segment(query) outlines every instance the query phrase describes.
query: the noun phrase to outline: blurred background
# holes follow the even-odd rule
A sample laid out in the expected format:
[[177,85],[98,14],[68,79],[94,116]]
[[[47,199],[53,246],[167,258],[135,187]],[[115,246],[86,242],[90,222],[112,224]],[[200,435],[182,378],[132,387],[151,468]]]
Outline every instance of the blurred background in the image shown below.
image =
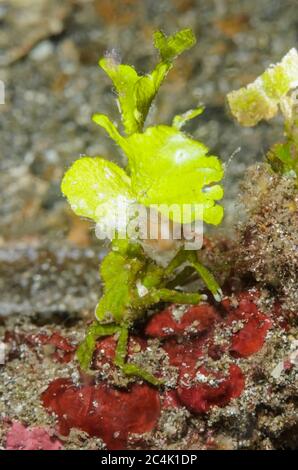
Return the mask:
[[0,0],[0,79],[5,85],[5,103],[0,106],[0,316],[12,313],[66,315],[93,308],[99,295],[97,266],[104,250],[94,238],[91,224],[72,215],[60,191],[60,182],[66,168],[82,154],[102,155],[121,164],[121,155],[101,130],[89,119],[94,112],[107,113],[114,121],[119,118],[110,82],[97,65],[98,60],[107,50],[116,49],[124,62],[134,64],[138,71],[146,73],[155,65],[156,55],[152,45],[152,32],[158,28],[169,34],[186,27],[192,27],[197,37],[197,45],[180,57],[161,90],[150,115],[151,122],[169,123],[175,113],[184,111],[201,103],[207,105],[204,114],[189,126],[195,137],[202,140],[226,162],[225,195],[226,218],[222,230],[229,231],[238,212],[238,185],[248,164],[262,159],[267,146],[281,133],[280,121],[261,125],[256,129],[242,129],[233,122],[226,107],[225,97],[228,92],[251,81],[271,63],[279,60],[292,47],[298,46],[298,0],[37,0]]

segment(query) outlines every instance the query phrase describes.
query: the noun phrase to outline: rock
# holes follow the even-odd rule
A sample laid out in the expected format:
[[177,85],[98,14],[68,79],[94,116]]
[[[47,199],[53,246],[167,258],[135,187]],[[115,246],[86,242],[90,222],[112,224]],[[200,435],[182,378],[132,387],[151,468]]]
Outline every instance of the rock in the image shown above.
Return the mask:
[[54,49],[53,45],[50,41],[46,40],[41,42],[32,50],[30,54],[30,58],[36,61],[43,61],[45,60],[53,53]]
[[[0,37],[0,48],[5,49],[5,54],[1,56],[0,65],[9,65],[26,56],[39,42],[48,37],[60,34],[63,30],[65,21],[72,11],[72,6],[70,2],[55,0],[49,2],[46,0],[39,0],[37,4],[35,0],[27,0],[25,4],[20,0],[11,0],[9,7],[3,14],[3,28],[6,34]],[[44,54],[45,51],[40,50],[36,55]]]

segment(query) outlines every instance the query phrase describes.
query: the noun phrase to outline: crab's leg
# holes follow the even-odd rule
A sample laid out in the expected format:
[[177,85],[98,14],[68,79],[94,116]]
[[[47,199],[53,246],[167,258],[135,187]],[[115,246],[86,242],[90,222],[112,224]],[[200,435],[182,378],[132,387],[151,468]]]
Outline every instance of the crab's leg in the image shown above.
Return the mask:
[[172,275],[174,271],[186,261],[187,263],[187,256],[183,250],[179,251],[166,268],[162,268],[152,263],[147,270],[145,275],[142,280],[142,284],[149,289],[156,287],[163,284],[165,280],[168,280]]
[[91,325],[87,331],[85,338],[77,350],[76,356],[83,370],[89,370],[92,359],[93,353],[95,349],[96,345],[96,341],[99,337],[110,336],[114,334],[119,331],[119,326],[114,324],[102,325],[96,322]]
[[212,294],[215,300],[219,302],[222,298],[222,291],[216,280],[210,271],[198,261],[195,253],[191,251],[188,255],[189,260],[190,264],[197,272],[205,284],[206,286]]
[[137,376],[141,378],[154,385],[161,385],[162,381],[152,375],[145,370],[137,366],[137,365],[125,362],[126,357],[127,355],[129,330],[127,326],[120,326],[120,333],[116,349],[115,359],[114,361],[117,366],[127,375],[133,376]]
[[128,338],[129,332],[128,327],[125,325],[120,327],[119,335],[116,349],[114,362],[118,367],[122,367],[125,363],[126,355],[127,357],[128,342]]
[[222,291],[216,280],[210,271],[197,260],[196,252],[191,251],[181,250],[170,263],[164,272],[166,277],[170,275],[180,266],[185,262],[193,268],[199,275],[203,281],[214,297],[216,301],[220,301],[222,297]]
[[154,299],[154,303],[160,302],[160,301],[177,303],[178,304],[196,304],[205,299],[205,296],[198,293],[181,292],[165,288],[161,288],[151,293],[151,294]]
[[141,378],[149,383],[153,384],[151,385],[159,386],[163,384],[163,381],[154,376],[145,370],[141,368],[134,364],[130,364],[126,363],[122,367],[123,372],[127,375],[132,376],[136,376]]
[[165,269],[164,271],[164,275],[166,276],[170,276],[175,270],[176,269],[182,265],[183,265],[183,263],[187,261],[188,257],[187,252],[184,250],[180,250],[176,255]]

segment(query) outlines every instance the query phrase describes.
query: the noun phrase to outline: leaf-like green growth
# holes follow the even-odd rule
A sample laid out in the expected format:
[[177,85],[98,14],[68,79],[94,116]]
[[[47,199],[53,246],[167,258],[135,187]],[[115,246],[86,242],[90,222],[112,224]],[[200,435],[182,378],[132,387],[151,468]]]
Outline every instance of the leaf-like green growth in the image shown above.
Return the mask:
[[242,126],[253,126],[263,119],[268,120],[274,117],[277,113],[282,100],[289,92],[298,86],[298,54],[297,50],[293,48],[285,55],[281,62],[268,68],[265,72],[252,83],[247,86],[236,91],[233,91],[227,95],[228,102],[232,113]]
[[111,162],[105,160],[99,157],[89,158],[91,157],[82,157],[74,163],[64,176],[61,187],[63,194],[67,197],[72,209],[77,215],[92,219],[97,222],[113,218],[113,208],[120,197],[124,201],[128,201],[132,199],[130,187],[130,179],[123,169]]
[[287,142],[274,144],[270,149],[267,154],[267,159],[271,166],[275,172],[287,175],[293,174],[291,175],[298,177],[298,157],[297,146],[291,141],[285,141]]
[[[94,115],[94,121],[105,128],[109,134],[122,149],[128,158],[131,178],[126,180],[125,193],[120,193],[123,188],[119,187],[118,196],[133,199],[144,206],[157,205],[168,205],[176,204],[181,210],[176,212],[166,213],[172,220],[180,221],[183,214],[183,205],[201,205],[203,211],[202,215],[205,222],[217,225],[221,222],[223,215],[223,208],[214,202],[223,198],[223,190],[221,185],[212,185],[221,180],[223,176],[222,164],[217,157],[207,155],[208,149],[205,145],[192,139],[174,127],[166,126],[149,127],[144,133],[136,133],[128,137],[121,137],[106,116],[100,115]],[[185,213],[182,223],[188,223],[195,219],[195,213]],[[70,199],[69,188],[64,186],[64,194]],[[98,178],[97,186],[101,187],[101,174],[97,173]],[[90,217],[98,222],[99,218]],[[72,175],[69,180],[74,180]],[[76,199],[73,204],[77,205]],[[162,206],[160,212],[163,213]],[[98,211],[93,215],[98,215]]]
[[95,114],[91,117],[93,121],[100,126],[105,129],[108,134],[118,145],[124,149],[125,147],[125,137],[122,136],[119,132],[117,128],[106,115],[102,114]]
[[[207,156],[208,149],[205,145],[190,138],[183,133],[170,126],[157,126],[148,128],[144,133],[137,133],[127,138],[128,148],[128,157],[130,165],[132,186],[133,191],[137,196],[137,201],[146,206],[163,204],[170,205],[175,204],[181,208],[185,204],[201,204],[203,209],[203,218],[206,222],[217,225],[221,221],[223,213],[222,208],[214,205],[214,200],[221,199],[223,193],[222,189],[208,186],[221,180],[223,176],[222,166],[217,157]],[[194,217],[183,219],[183,223],[189,223]],[[175,221],[175,212],[169,217]]]
[[180,115],[176,115],[173,120],[172,125],[174,127],[178,130],[182,129],[187,122],[202,114],[204,110],[204,106],[200,106],[200,107],[193,109],[189,110],[186,112]]
[[184,29],[171,36],[167,37],[162,31],[158,31],[154,33],[154,44],[155,48],[159,50],[162,61],[167,62],[171,62],[180,54],[186,50],[194,46],[196,42],[196,39],[191,29]]
[[138,74],[133,67],[129,65],[121,64],[112,56],[108,56],[100,60],[99,64],[111,79],[117,92],[122,115],[122,119],[125,130],[128,135],[141,131],[153,100],[172,65],[173,60],[181,53],[195,44],[195,38],[191,30],[185,29],[168,38],[161,32],[155,33],[154,38],[155,47],[160,51],[161,61],[150,74],[143,76]]
[[284,57],[280,63],[270,67],[259,77],[251,84],[246,87],[228,94],[228,100],[232,113],[240,123],[245,126],[253,126],[263,119],[268,120],[272,118],[280,111],[284,118],[286,141],[273,145],[267,154],[267,158],[273,170],[281,174],[286,174],[298,177],[298,131],[297,100],[294,93],[290,94],[288,93],[298,86],[298,53],[296,49],[291,49]]

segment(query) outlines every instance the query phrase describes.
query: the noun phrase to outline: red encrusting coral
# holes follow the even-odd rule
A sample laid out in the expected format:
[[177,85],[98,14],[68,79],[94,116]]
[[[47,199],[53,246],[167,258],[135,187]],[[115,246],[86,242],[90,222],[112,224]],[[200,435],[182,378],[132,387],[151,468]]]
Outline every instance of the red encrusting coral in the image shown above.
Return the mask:
[[[127,389],[117,389],[104,382],[98,385],[87,382],[78,386],[67,379],[56,379],[41,396],[45,408],[57,415],[61,434],[67,435],[72,427],[86,431],[89,435],[102,438],[109,449],[126,449],[129,434],[139,435],[154,429],[159,418],[161,409],[176,408],[184,406],[191,412],[196,414],[208,412],[213,406],[225,407],[233,398],[240,398],[245,386],[245,377],[240,365],[234,363],[235,359],[245,358],[259,351],[265,343],[267,333],[273,323],[273,319],[261,312],[257,306],[258,293],[254,291],[241,293],[233,302],[226,298],[223,302],[221,310],[207,304],[189,307],[183,312],[176,311],[177,317],[173,316],[175,306],[171,306],[150,318],[145,328],[147,336],[161,339],[161,347],[167,353],[170,365],[178,368],[178,380],[176,389],[161,391],[146,384],[133,384]],[[92,368],[99,370],[106,364],[112,367],[115,354],[116,338],[112,336],[98,339]],[[66,354],[73,354],[72,347],[65,339],[54,333],[52,336],[38,339],[43,344],[51,344]],[[135,353],[146,350],[148,343],[146,339],[138,336],[131,336],[129,341],[128,356],[132,360]],[[225,355],[230,356],[227,368],[222,370],[216,363]],[[216,340],[218,332],[226,336],[227,341],[218,344]],[[213,367],[203,365],[205,360],[213,362]]]
[[247,319],[247,323],[243,327],[241,330],[233,335],[230,350],[231,355],[235,357],[243,358],[248,357],[253,354],[259,351],[262,347],[265,341],[266,336],[267,332],[271,325],[271,321],[264,315],[259,313]]
[[42,400],[45,407],[51,412],[55,412],[58,418],[59,430],[62,435],[68,435],[71,428],[77,428],[86,432],[91,436],[101,437],[109,449],[113,450],[126,448],[127,440],[130,433],[140,434],[151,431],[155,426],[160,415],[160,399],[158,390],[151,387],[146,384],[134,384],[127,390],[121,390],[110,387],[106,384],[79,387],[75,385],[68,379],[57,379],[49,385],[48,389],[42,394]]
[[58,333],[54,332],[51,336],[46,335],[42,335],[32,336],[26,340],[34,344],[51,345],[55,347],[55,351],[53,354],[53,358],[59,362],[63,363],[67,363],[73,358],[75,350],[76,350],[76,346],[72,345],[69,341]]
[[162,409],[167,409],[178,408],[182,406],[180,401],[176,390],[168,390],[163,393],[161,393],[161,405]]
[[175,318],[174,313],[176,308],[175,306],[171,306],[153,316],[146,325],[145,332],[148,336],[160,338],[179,335],[196,334],[210,330],[215,323],[221,318],[215,309],[215,308],[207,304],[198,305],[189,307],[179,318]]
[[[228,404],[232,398],[238,398],[241,394],[244,388],[245,384],[244,376],[240,368],[235,364],[231,364],[227,376],[225,376],[217,372],[207,370],[203,367],[199,368],[193,375],[199,374],[202,383],[196,383],[193,385],[184,384],[180,383],[177,390],[180,401],[184,405],[193,413],[203,413],[208,412],[211,407],[216,405],[217,406],[222,407]],[[214,381],[214,385],[210,385],[210,380]]]
[[[117,340],[115,336],[110,336],[101,338],[97,341],[96,348],[93,357],[93,368],[100,369],[103,365],[108,363],[112,368],[114,364],[113,362],[116,352]],[[145,349],[147,345],[147,341],[145,339],[135,336],[130,336],[128,344],[128,357],[132,357],[134,353]]]
[[[266,335],[272,324],[272,320],[257,308],[258,292],[254,290],[239,294],[236,307],[226,298],[222,304],[227,314],[223,317],[213,307],[203,304],[197,307],[189,307],[181,317],[179,321],[174,319],[172,315],[172,306],[151,318],[146,328],[146,333],[152,336],[159,336],[165,339],[162,346],[168,355],[170,364],[179,369],[179,376],[177,392],[180,403],[187,407],[192,413],[205,413],[213,406],[226,406],[232,398],[240,397],[245,385],[245,377],[239,366],[235,364],[230,365],[228,374],[224,376],[216,370],[216,361],[220,359],[224,353],[230,354],[231,358],[245,358],[259,351],[265,343]],[[216,326],[222,331],[227,331],[227,344],[216,344]],[[209,357],[214,360],[214,370],[209,371],[198,364]],[[203,319],[203,322],[195,322],[196,316]],[[193,336],[194,326],[197,327],[196,336]],[[236,331],[231,333],[231,329],[237,325]],[[188,336],[191,330],[192,335]]]
[[70,343],[69,340],[60,335],[59,333],[55,332],[50,335],[43,333],[31,335],[24,335],[9,331],[6,331],[4,338],[4,342],[11,344],[11,351],[8,357],[12,359],[19,354],[18,347],[22,344],[26,344],[34,349],[40,346],[50,345],[54,347],[54,351],[51,355],[53,359],[57,361],[62,363],[66,363],[70,362],[73,358],[76,348],[76,346]]
[[194,338],[186,340],[186,339],[180,342],[178,338],[171,338],[167,340],[162,344],[162,348],[166,351],[169,357],[169,361],[171,365],[179,368],[180,369],[186,367],[194,367],[199,358],[203,356],[203,347],[207,338],[203,338]]
[[258,295],[254,290],[250,292],[245,292],[240,294],[238,299],[239,303],[237,308],[234,309],[230,306],[226,320],[226,324],[229,326],[238,321],[243,323],[242,327],[236,332],[232,336],[230,349],[230,353],[233,357],[244,358],[256,353],[261,349],[264,344],[268,330],[272,327],[272,322],[270,318],[259,310],[256,304],[256,300]]

